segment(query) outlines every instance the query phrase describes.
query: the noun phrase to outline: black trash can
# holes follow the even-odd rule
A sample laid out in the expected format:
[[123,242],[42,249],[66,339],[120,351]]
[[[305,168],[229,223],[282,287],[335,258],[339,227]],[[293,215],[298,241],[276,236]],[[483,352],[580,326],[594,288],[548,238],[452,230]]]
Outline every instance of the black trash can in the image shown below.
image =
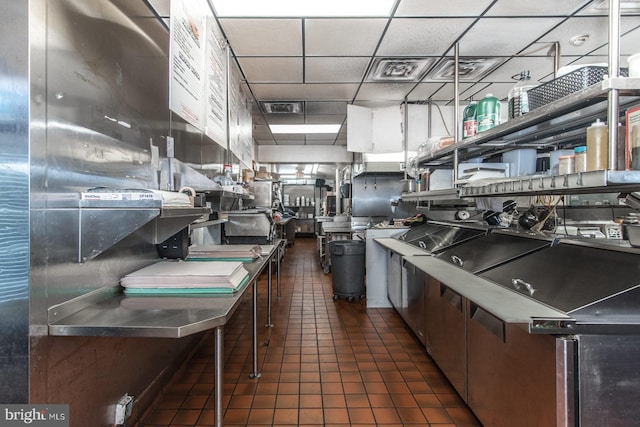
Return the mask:
[[331,266],[333,289],[334,294],[332,299],[346,298],[351,301],[357,298],[360,299],[364,297],[365,293],[365,242],[356,240],[338,240],[330,242],[329,247],[331,258]]

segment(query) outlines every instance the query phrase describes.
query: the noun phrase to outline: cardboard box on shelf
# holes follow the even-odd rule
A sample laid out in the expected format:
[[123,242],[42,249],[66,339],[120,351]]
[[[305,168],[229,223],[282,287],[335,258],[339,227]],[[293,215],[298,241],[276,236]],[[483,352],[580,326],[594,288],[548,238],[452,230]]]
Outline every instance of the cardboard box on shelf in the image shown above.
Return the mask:
[[242,181],[245,182],[251,182],[253,181],[255,176],[255,172],[253,170],[249,169],[243,169],[242,174]]
[[626,120],[625,145],[625,169],[635,169],[640,168],[640,163],[639,159],[634,159],[634,155],[636,156],[640,155],[640,135],[640,106],[636,106],[626,110],[625,116]]

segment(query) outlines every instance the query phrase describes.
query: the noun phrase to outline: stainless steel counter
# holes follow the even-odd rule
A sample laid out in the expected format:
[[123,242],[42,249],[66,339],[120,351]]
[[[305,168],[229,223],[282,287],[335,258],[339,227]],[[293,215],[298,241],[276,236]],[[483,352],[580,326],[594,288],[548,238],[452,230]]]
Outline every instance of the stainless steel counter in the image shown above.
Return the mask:
[[468,299],[473,301],[484,309],[505,322],[520,324],[530,324],[533,319],[546,319],[571,320],[567,314],[544,305],[520,295],[495,283],[472,274],[442,260],[431,256],[406,256],[405,261],[426,272],[441,283],[445,283],[453,290]]
[[52,307],[49,311],[49,335],[62,336],[116,336],[178,338],[211,329],[215,329],[215,379],[214,394],[215,426],[222,426],[223,418],[223,359],[224,327],[239,305],[246,292],[251,288],[253,296],[253,368],[252,377],[259,377],[257,362],[257,281],[261,273],[268,267],[268,299],[267,303],[268,317],[266,327],[271,327],[271,309],[272,261],[276,259],[277,265],[278,296],[280,287],[280,260],[285,241],[280,239],[273,245],[262,245],[262,257],[244,265],[249,273],[248,284],[235,293],[226,295],[199,295],[195,297],[180,296],[164,297],[125,296],[120,286],[104,288],[68,302]]

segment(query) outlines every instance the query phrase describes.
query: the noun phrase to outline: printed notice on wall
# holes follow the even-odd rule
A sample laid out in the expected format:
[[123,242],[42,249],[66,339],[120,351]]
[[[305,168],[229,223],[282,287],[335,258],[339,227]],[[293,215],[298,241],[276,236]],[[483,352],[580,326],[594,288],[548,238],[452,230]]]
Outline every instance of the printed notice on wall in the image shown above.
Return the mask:
[[204,104],[203,95],[205,42],[206,16],[211,14],[206,1],[202,0],[172,0],[171,5],[170,70],[170,79],[169,108],[201,131],[204,127]]
[[205,134],[217,143],[227,149],[227,59],[225,42],[217,23],[211,15],[206,21],[206,36],[205,63],[206,77],[204,80],[204,87],[206,111]]

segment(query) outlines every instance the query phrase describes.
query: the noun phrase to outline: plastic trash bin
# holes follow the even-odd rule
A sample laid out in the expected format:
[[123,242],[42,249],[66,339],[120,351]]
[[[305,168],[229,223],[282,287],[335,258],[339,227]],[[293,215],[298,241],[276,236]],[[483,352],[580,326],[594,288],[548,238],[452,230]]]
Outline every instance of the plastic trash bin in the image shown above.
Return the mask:
[[362,299],[365,294],[365,242],[356,240],[336,240],[329,243],[329,250],[331,258],[331,266],[333,290],[333,299],[346,298],[351,301],[357,298]]

